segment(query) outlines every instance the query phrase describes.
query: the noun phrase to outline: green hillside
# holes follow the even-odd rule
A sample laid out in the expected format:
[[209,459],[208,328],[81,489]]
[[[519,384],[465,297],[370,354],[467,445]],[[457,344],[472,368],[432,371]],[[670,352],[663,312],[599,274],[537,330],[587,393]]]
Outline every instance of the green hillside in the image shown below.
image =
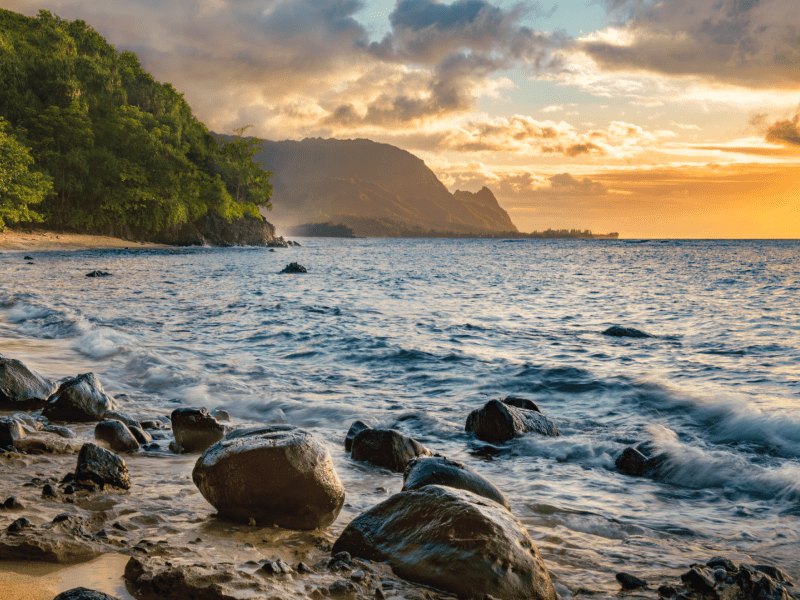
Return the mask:
[[272,190],[268,174],[252,162],[255,141],[238,138],[217,141],[202,123],[195,119],[188,104],[169,83],[159,83],[141,67],[135,53],[118,51],[82,20],[65,21],[43,10],[34,18],[0,9],[0,227],[22,221],[44,221],[48,226],[83,231],[130,229],[149,233],[196,220],[212,211],[228,220],[247,215],[262,219],[258,207],[269,207]]

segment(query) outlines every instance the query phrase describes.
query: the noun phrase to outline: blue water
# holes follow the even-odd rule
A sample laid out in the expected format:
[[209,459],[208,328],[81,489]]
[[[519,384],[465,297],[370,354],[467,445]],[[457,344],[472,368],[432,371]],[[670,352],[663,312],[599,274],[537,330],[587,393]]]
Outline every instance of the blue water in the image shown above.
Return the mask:
[[[303,239],[303,247],[270,252],[255,248],[39,252],[30,265],[17,253],[0,254],[0,350],[55,379],[93,370],[130,413],[167,414],[177,405],[227,408],[239,423],[280,420],[308,428],[328,444],[349,496],[335,529],[386,496],[375,489],[400,490],[402,477],[351,461],[341,450],[345,432],[355,418],[402,430],[435,451],[466,462],[498,484],[537,543],[563,598],[581,587],[611,592],[620,589],[613,576],[621,569],[646,578],[721,554],[741,561],[776,564],[797,577],[800,571],[800,338],[800,241],[627,241],[533,240],[353,240]],[[493,458],[481,457],[482,444],[463,431],[467,414],[487,400],[513,394],[533,399],[557,424],[561,438],[529,436],[510,442]],[[624,447],[647,439],[669,457],[659,480],[629,477],[616,471],[614,461]],[[606,337],[600,333],[613,323],[644,330],[655,337],[640,339]],[[277,271],[294,260],[308,267],[307,275],[281,275]],[[96,268],[114,273],[111,278],[91,279],[83,275]]]

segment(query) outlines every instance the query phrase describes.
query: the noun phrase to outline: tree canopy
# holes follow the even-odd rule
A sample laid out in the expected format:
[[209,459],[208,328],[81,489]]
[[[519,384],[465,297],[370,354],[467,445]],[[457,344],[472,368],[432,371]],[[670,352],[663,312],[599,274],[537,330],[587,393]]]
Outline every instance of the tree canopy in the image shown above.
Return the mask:
[[[243,138],[239,129],[235,140],[216,139],[193,115],[188,104],[169,83],[159,83],[142,68],[135,53],[118,51],[82,20],[66,21],[44,10],[31,18],[0,8],[0,117],[5,118],[0,133],[0,217],[8,222],[42,219],[52,226],[89,230],[115,226],[131,226],[154,232],[168,226],[196,220],[212,209],[230,221],[246,214],[259,217],[258,207],[270,207],[271,187],[268,174],[252,161],[256,141]],[[4,188],[13,176],[15,196]]]

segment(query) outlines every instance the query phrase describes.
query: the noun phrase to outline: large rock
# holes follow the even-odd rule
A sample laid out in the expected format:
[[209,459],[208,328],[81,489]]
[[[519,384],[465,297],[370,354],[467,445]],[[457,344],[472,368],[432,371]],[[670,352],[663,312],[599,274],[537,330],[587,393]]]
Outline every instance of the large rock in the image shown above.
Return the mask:
[[116,420],[111,420],[98,423],[95,429],[94,434],[96,439],[106,442],[114,450],[118,452],[126,452],[138,450],[140,446],[139,443],[132,433],[123,422]]
[[411,459],[422,456],[430,456],[431,452],[423,445],[397,431],[389,429],[363,429],[354,437],[351,448],[351,455],[354,460],[370,462],[375,465],[389,469],[395,472],[403,472]]
[[404,483],[402,491],[418,489],[428,485],[437,485],[466,490],[494,501],[510,510],[510,504],[501,491],[491,482],[472,468],[460,462],[441,457],[423,457],[410,460],[403,474]]
[[54,383],[26,367],[21,361],[9,358],[0,353],[0,410],[33,410],[41,408],[57,387]]
[[306,431],[289,425],[273,425],[237,430],[212,446],[198,459],[192,474],[193,480],[203,495],[223,516],[246,521],[252,518],[261,523],[293,529],[306,530],[327,526],[335,520],[343,504],[345,493],[327,450]]
[[225,434],[225,428],[204,408],[182,408],[174,410],[171,415],[171,423],[176,442],[187,452],[202,452],[223,438]]
[[126,463],[121,457],[106,449],[91,443],[86,443],[80,449],[74,478],[78,483],[89,482],[105,485],[105,484],[124,489],[130,489],[131,483]]
[[102,592],[82,587],[78,587],[66,591],[56,596],[54,600],[118,600],[117,598]]
[[388,563],[396,574],[408,580],[431,586],[464,598],[483,598],[486,594],[505,600],[556,600],[556,594],[538,550],[522,525],[505,509],[492,501],[467,491],[429,485],[420,489],[398,493],[354,519],[345,529],[332,548],[332,554],[346,551],[356,557]]
[[22,424],[18,420],[8,417],[2,417],[0,420],[0,449],[5,449],[8,445],[13,445],[15,441],[19,440],[25,437],[26,434]]
[[548,436],[558,436],[559,432],[552,420],[539,412],[524,409],[496,400],[490,400],[483,408],[472,411],[467,418],[465,430],[475,433],[476,437],[485,441],[492,442],[506,441],[529,432],[533,432]]
[[115,408],[115,402],[104,390],[96,376],[92,373],[86,373],[64,381],[42,410],[42,416],[52,421],[81,422],[93,422],[102,420],[106,412]]

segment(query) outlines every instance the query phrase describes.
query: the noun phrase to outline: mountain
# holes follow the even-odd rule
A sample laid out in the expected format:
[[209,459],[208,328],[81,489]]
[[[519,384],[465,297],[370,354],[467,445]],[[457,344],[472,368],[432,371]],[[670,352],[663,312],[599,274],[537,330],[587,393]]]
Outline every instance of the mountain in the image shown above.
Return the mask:
[[264,169],[273,171],[273,209],[269,215],[270,221],[285,227],[311,223],[340,223],[350,226],[358,236],[383,236],[400,235],[406,230],[422,231],[431,230],[462,233],[517,232],[516,227],[487,187],[476,193],[458,191],[452,195],[420,158],[400,148],[364,139],[346,140],[308,138],[301,141],[264,141],[253,159],[264,164]]

